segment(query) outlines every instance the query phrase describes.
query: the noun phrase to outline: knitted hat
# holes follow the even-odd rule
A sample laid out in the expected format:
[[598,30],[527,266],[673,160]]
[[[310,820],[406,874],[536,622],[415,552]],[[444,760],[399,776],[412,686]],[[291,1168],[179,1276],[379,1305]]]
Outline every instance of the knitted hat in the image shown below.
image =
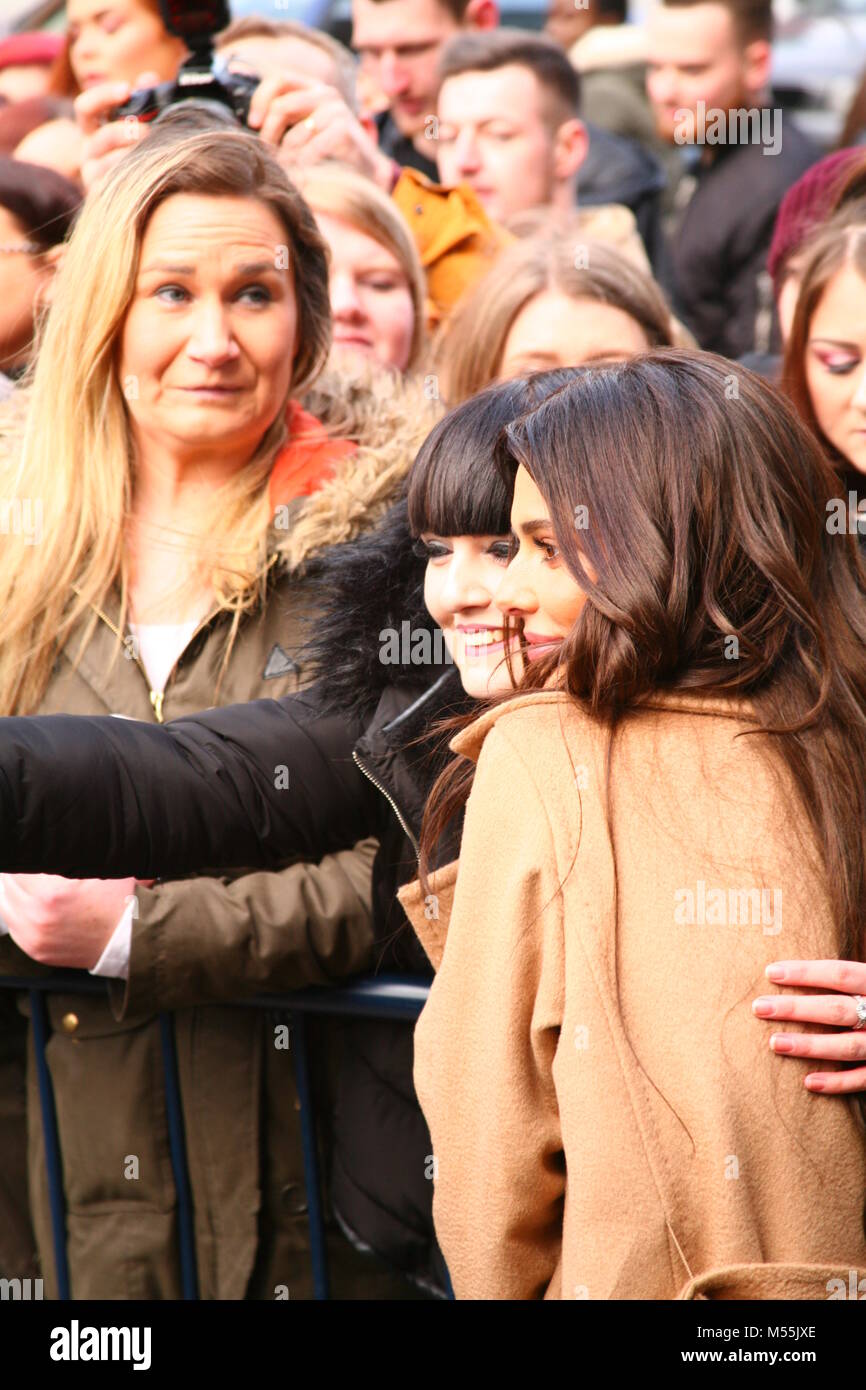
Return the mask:
[[850,169],[857,161],[866,164],[866,150],[858,147],[835,151],[810,167],[787,191],[779,206],[767,261],[767,268],[773,281],[775,296],[778,300],[784,268],[791,256],[801,247],[812,230],[834,210],[834,199]]
[[64,39],[62,34],[51,32],[38,32],[34,31],[15,34],[0,41],[0,69],[13,66],[50,65],[62,50],[64,45]]

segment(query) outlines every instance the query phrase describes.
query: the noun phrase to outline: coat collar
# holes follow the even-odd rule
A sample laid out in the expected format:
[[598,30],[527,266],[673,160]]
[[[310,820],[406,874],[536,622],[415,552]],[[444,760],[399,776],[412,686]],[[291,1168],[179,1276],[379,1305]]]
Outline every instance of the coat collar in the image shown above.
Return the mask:
[[[563,690],[545,688],[504,700],[487,710],[454,737],[449,744],[453,751],[477,762],[487,734],[501,717],[525,706],[559,704],[576,706],[577,702]],[[636,708],[645,711],[668,711],[720,716],[738,720],[754,718],[754,709],[749,701],[687,691],[660,691],[641,701]]]
[[[460,862],[454,860],[429,874],[430,893],[424,897],[418,879],[399,889],[398,897],[435,970],[441,966]],[[474,761],[478,760],[486,736],[501,717],[525,706],[573,705],[573,699],[563,690],[541,689],[508,699],[485,711],[452,739],[449,745],[453,751]],[[680,712],[742,720],[754,719],[754,708],[748,701],[692,692],[655,692],[652,697],[640,702],[639,710],[649,712]]]

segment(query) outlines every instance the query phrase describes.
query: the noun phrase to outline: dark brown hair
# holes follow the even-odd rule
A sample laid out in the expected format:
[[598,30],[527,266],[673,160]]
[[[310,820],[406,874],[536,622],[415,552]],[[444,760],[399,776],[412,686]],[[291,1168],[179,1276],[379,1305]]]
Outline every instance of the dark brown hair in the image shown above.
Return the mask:
[[802,259],[798,296],[782,367],[782,387],[794,405],[801,419],[816,436],[826,455],[838,472],[844,472],[849,464],[819,428],[807,382],[806,363],[810,326],[815,311],[831,280],[846,265],[851,265],[866,280],[866,199],[844,204],[834,217],[816,229],[798,254]]
[[580,78],[562,48],[554,41],[532,32],[509,28],[461,33],[450,40],[443,48],[438,67],[439,86],[449,78],[468,72],[480,71],[489,72],[513,65],[527,68],[532,72],[546,99],[546,103],[556,125],[579,115],[580,97]]
[[[774,748],[792,777],[823,858],[841,955],[860,954],[866,909],[866,579],[852,535],[830,535],[825,524],[836,477],[787,401],[763,379],[715,354],[670,350],[644,353],[625,362],[576,369],[571,381],[506,430],[501,463],[510,475],[522,464],[546,500],[564,563],[588,598],[558,654],[531,664],[519,690],[538,688],[558,672],[558,686],[614,732],[624,714],[660,691],[687,690],[751,702],[755,730],[772,735]],[[439,835],[467,797],[475,765],[461,758],[438,780],[429,801],[422,830],[422,883]],[[579,504],[587,507],[588,526],[578,533],[573,522]],[[739,660],[727,659],[731,636],[738,640]],[[589,579],[582,553],[598,577]]]
[[505,535],[509,532],[512,487],[498,463],[497,446],[502,430],[571,378],[572,368],[561,368],[529,374],[487,388],[458,405],[439,421],[424,441],[410,469],[407,482],[408,521],[415,537],[427,530],[441,536],[478,535]]

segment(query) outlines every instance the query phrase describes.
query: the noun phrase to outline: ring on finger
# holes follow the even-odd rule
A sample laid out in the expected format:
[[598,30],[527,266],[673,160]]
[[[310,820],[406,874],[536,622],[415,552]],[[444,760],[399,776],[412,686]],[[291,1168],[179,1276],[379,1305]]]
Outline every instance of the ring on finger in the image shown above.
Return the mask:
[[858,995],[853,997],[853,1001],[855,1005],[857,1017],[857,1021],[853,1025],[853,1031],[861,1030],[866,1024],[866,1000],[862,997]]

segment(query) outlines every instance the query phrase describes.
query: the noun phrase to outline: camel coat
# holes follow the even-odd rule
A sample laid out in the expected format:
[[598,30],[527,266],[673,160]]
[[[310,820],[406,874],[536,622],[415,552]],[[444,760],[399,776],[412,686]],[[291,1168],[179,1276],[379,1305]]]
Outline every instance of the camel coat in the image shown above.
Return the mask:
[[564,695],[543,690],[485,712],[451,746],[479,764],[465,819],[460,861],[437,871],[426,901],[414,882],[399,897],[438,972],[415,1035],[415,1085],[431,1131],[436,1164],[434,1218],[457,1298],[825,1298],[866,1268],[866,1152],[851,1102],[806,1092],[807,1060],[776,1057],[767,1047],[771,1029],[751,1015],[752,998],[778,991],[762,973],[773,959],[837,955],[825,885],[813,841],[785,770],[776,765],[762,736],[739,738],[748,710],[717,698],[666,695],[626,720],[615,742],[607,808],[605,802],[606,731]]

